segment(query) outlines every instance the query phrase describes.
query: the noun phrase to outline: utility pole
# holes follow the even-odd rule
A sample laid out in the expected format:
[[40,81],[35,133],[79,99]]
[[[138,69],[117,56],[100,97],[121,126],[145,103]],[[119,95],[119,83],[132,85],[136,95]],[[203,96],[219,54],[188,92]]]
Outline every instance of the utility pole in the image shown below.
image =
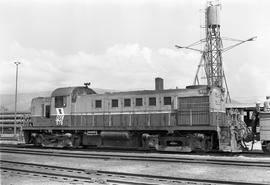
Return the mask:
[[21,63],[19,62],[14,62],[14,63],[16,66],[16,80],[15,95],[15,112],[14,127],[14,137],[16,137],[17,122],[17,93],[18,79],[18,65]]

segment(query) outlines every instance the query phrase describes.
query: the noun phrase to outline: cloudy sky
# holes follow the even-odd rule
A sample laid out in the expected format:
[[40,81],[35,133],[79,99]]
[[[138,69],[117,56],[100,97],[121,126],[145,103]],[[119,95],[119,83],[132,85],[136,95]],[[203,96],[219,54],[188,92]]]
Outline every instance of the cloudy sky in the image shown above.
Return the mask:
[[[187,50],[177,50],[174,45],[188,45],[204,37],[199,25],[203,23],[203,10],[206,4],[206,0],[64,0],[55,1],[51,0],[0,0],[0,94],[14,93],[15,87],[15,61],[21,62],[19,69],[19,92],[26,92],[47,91],[61,86],[75,86],[90,81],[93,88],[99,88],[121,90],[154,89],[154,78],[158,76],[165,79],[165,88],[182,88],[192,83],[200,57],[200,53]],[[222,2],[221,21],[221,36],[243,40],[258,35],[257,41],[246,43],[223,54],[223,60],[230,91],[232,97],[238,100],[261,99],[270,93],[270,54],[269,50],[270,38],[270,0],[226,0]],[[224,41],[225,46],[232,44]]]

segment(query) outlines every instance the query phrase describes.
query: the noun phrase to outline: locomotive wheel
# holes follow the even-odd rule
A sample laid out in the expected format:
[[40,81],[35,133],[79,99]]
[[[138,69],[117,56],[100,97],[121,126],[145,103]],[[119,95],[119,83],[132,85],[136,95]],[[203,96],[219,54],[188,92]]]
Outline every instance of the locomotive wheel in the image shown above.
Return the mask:
[[24,131],[23,134],[24,139],[25,143],[29,144],[30,142],[31,144],[31,132],[29,131]]
[[39,134],[34,137],[33,138],[33,142],[34,146],[38,146],[38,147],[42,146],[42,138]]
[[262,149],[264,153],[270,153],[270,141],[267,142],[266,140],[265,142],[262,146]]
[[80,145],[81,147],[81,140],[82,142],[81,137],[80,135],[73,135],[72,138],[72,142],[73,148],[79,148]]

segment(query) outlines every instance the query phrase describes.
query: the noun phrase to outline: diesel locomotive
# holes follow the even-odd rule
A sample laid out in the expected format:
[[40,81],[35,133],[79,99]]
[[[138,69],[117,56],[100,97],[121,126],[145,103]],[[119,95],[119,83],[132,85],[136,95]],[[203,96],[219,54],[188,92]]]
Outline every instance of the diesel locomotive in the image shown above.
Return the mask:
[[59,88],[53,91],[50,97],[38,97],[33,99],[31,103],[31,122],[23,127],[24,137],[26,143],[32,143],[38,146],[63,147],[79,147],[84,146],[130,148],[153,149],[160,151],[177,151],[181,152],[202,151],[211,151],[216,150],[234,152],[239,152],[241,149],[240,145],[242,137],[237,137],[234,127],[240,127],[232,120],[232,116],[226,113],[224,93],[223,89],[204,85],[188,86],[183,89],[163,89],[163,79],[155,78],[155,90],[143,90],[137,91],[117,92],[98,94],[92,89],[87,86]]

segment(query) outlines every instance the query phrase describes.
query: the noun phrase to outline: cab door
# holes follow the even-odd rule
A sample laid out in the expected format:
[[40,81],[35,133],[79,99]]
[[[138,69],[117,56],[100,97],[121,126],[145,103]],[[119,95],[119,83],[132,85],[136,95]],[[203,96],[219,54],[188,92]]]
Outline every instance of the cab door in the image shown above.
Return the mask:
[[56,126],[60,126],[58,127],[65,126],[70,126],[71,122],[71,113],[70,115],[71,109],[71,103],[70,96],[56,96],[53,98],[52,109],[53,113],[52,120],[55,125]]

